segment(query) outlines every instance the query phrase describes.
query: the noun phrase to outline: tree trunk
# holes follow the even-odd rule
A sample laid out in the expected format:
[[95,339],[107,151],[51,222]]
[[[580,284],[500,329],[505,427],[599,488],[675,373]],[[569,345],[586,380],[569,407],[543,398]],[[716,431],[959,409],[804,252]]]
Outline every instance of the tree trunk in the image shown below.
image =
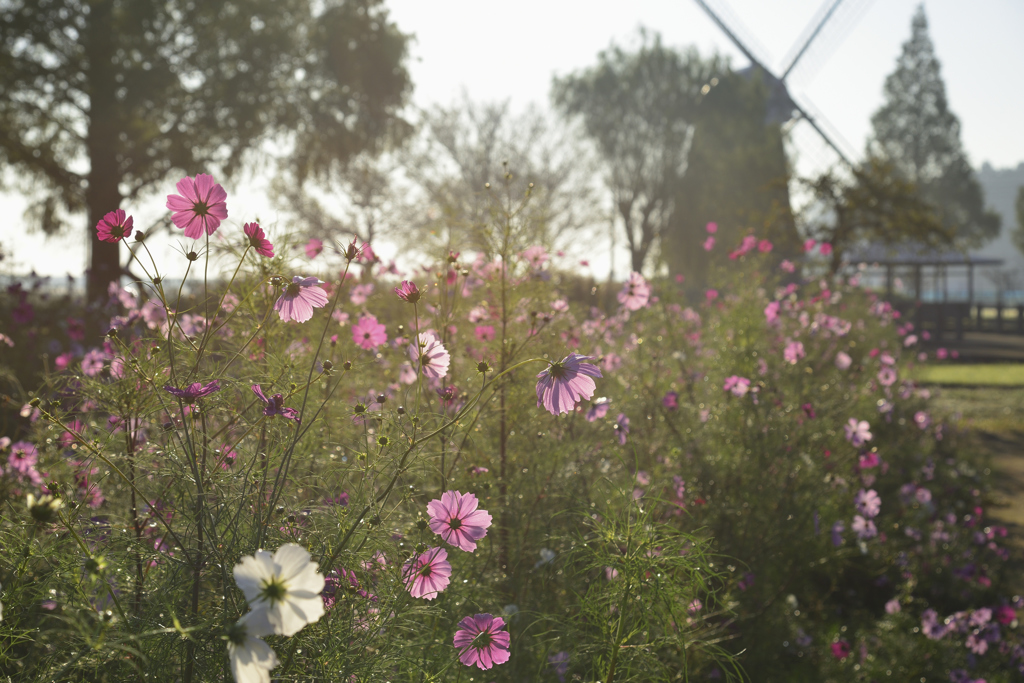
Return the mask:
[[90,107],[86,149],[90,164],[86,194],[88,242],[91,248],[90,264],[87,273],[87,302],[92,303],[104,300],[110,283],[118,280],[121,272],[119,245],[98,241],[94,228],[105,214],[118,208],[122,199],[119,189],[120,174],[117,151],[119,130],[114,59],[116,34],[113,28],[113,0],[102,0],[91,4],[85,39]]

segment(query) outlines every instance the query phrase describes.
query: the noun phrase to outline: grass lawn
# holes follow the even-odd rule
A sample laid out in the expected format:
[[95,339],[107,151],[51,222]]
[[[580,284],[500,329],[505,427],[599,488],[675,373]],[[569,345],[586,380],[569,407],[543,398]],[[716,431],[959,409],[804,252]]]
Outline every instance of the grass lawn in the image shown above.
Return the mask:
[[912,374],[914,379],[918,382],[926,384],[983,386],[1024,387],[1024,363],[993,363],[995,364],[932,365],[917,367]]

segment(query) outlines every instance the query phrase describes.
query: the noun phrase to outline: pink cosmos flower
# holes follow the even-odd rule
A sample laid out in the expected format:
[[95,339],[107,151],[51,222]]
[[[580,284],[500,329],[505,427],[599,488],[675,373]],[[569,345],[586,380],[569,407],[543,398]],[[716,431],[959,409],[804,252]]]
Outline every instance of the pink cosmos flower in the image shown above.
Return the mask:
[[549,257],[545,249],[541,246],[531,246],[522,252],[521,257],[534,269],[539,269],[549,258]]
[[199,239],[203,234],[212,235],[228,215],[226,204],[226,193],[221,185],[214,182],[212,176],[205,174],[199,174],[193,179],[187,176],[178,181],[176,188],[180,194],[167,196],[166,208],[172,211],[172,222],[178,227],[184,229],[185,236],[192,239]]
[[313,259],[323,251],[323,241],[316,238],[312,238],[305,244],[304,250],[308,258]]
[[709,234],[715,234],[718,228],[717,223],[713,222],[709,222],[706,226],[706,232]]
[[766,318],[766,322],[770,325],[775,323],[779,318],[780,302],[776,301],[771,301],[764,309],[764,314]]
[[830,243],[822,242],[820,245],[819,250],[821,255],[826,256],[830,255],[832,252],[832,246]]
[[248,238],[250,246],[259,254],[267,258],[274,258],[274,252],[272,243],[267,239],[263,230],[256,222],[244,224],[243,229],[244,233]]
[[416,558],[405,563],[403,569],[404,581],[412,597],[432,600],[449,585],[452,569],[450,564],[447,560],[447,551],[441,547],[429,548]]
[[131,235],[133,228],[133,216],[127,215],[125,211],[119,209],[108,213],[99,221],[96,227],[98,239],[110,243],[116,243]]
[[705,293],[705,297],[708,303],[718,298],[719,292],[715,289],[708,289]]
[[851,649],[849,643],[845,641],[839,641],[835,643],[832,643],[830,647],[833,655],[836,659],[843,659],[850,655]]
[[817,241],[813,239],[805,239],[803,247],[805,253],[813,250],[817,243]]
[[887,387],[891,386],[897,381],[897,373],[891,366],[885,366],[878,372],[877,377],[881,385]]
[[476,326],[474,331],[476,337],[479,341],[486,342],[493,341],[496,335],[495,328],[489,325],[485,325],[481,326]]
[[872,489],[868,490],[861,489],[855,496],[855,505],[858,511],[867,518],[871,518],[875,517],[880,513],[881,501],[880,497],[876,491]]
[[463,494],[457,491],[445,491],[440,498],[430,501],[427,506],[430,517],[429,525],[431,530],[442,537],[445,542],[467,552],[474,552],[477,546],[476,542],[486,536],[486,530],[491,525],[492,517],[486,510],[478,510],[479,501],[472,493]]
[[926,430],[931,423],[931,419],[928,413],[924,411],[917,411],[914,416],[914,421],[921,430]]
[[440,340],[433,333],[425,332],[418,335],[418,343],[409,344],[409,353],[414,365],[418,363],[423,376],[433,379],[438,379],[446,377],[450,363],[450,355]]
[[746,378],[734,375],[727,378],[726,379],[723,385],[723,390],[731,393],[737,397],[743,397],[748,393],[750,386],[750,380]]
[[328,298],[326,293],[319,285],[323,283],[316,277],[305,278],[294,275],[292,283],[288,284],[284,292],[275,304],[274,308],[279,314],[280,319],[285,322],[292,321],[302,323],[311,319],[315,308],[321,308],[327,306]]
[[767,239],[762,239],[758,244],[758,251],[762,253],[766,253],[771,252],[773,248],[773,244]]
[[675,391],[669,391],[663,396],[662,403],[663,407],[668,410],[676,410],[679,406],[679,394]]
[[11,453],[8,458],[8,465],[14,470],[22,474],[27,474],[33,470],[38,460],[38,450],[32,443],[25,441],[19,441],[11,445]]
[[198,382],[191,384],[184,389],[178,389],[168,384],[163,387],[166,391],[188,403],[192,402],[196,399],[207,396],[220,390],[219,380],[214,380],[204,385]]
[[618,293],[617,298],[620,304],[628,310],[635,311],[647,306],[650,298],[651,288],[645,279],[637,272],[631,272],[629,278],[624,284],[622,290]]
[[838,369],[842,370],[846,370],[851,366],[852,362],[852,357],[848,354],[842,351],[837,353],[835,360],[835,364]]
[[89,377],[94,377],[98,375],[102,372],[107,357],[106,353],[99,349],[92,349],[86,353],[81,363],[82,372]]
[[372,351],[382,344],[387,341],[387,337],[386,328],[378,322],[376,315],[360,315],[359,322],[352,326],[352,342],[360,348]]
[[542,406],[553,415],[570,412],[580,400],[591,399],[596,388],[593,378],[604,378],[596,365],[581,361],[590,360],[589,356],[572,353],[558,362],[553,362],[537,375],[538,380],[536,390],[538,401],[538,406]]
[[588,422],[593,422],[599,419],[603,419],[609,410],[611,401],[606,397],[600,397],[602,398],[595,399],[587,413],[586,418]]
[[279,393],[268,399],[262,390],[260,384],[256,384],[251,387],[256,396],[265,404],[263,412],[265,416],[271,417],[279,415],[287,419],[291,419],[301,423],[297,409],[283,406],[283,395]]
[[716,241],[714,237],[709,235],[703,243],[704,250],[710,252],[714,248]]
[[788,259],[784,259],[780,264],[780,269],[787,273],[794,273],[796,268],[794,263]]
[[863,540],[875,537],[879,534],[874,522],[859,515],[855,515],[852,523],[851,528],[857,535],[859,540]]
[[869,423],[866,421],[859,421],[854,418],[850,418],[848,422],[844,427],[845,433],[845,437],[853,446],[858,447],[871,440],[872,436]]
[[806,356],[805,350],[802,342],[795,341],[789,343],[784,350],[784,359],[787,363],[795,365],[798,361]]
[[466,667],[475,665],[484,671],[508,661],[510,657],[509,647],[510,639],[508,632],[500,630],[505,626],[504,620],[489,614],[477,614],[464,618],[459,624],[461,628],[455,634],[453,643],[455,648],[459,650],[459,659]]
[[401,299],[409,303],[416,303],[420,298],[420,292],[414,282],[403,280],[399,286],[394,288],[395,294]]

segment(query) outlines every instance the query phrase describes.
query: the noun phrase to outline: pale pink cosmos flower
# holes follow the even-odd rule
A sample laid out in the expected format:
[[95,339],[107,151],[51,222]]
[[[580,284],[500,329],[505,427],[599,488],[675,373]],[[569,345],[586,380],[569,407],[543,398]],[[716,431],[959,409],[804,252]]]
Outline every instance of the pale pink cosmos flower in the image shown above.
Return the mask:
[[579,401],[590,399],[597,388],[593,378],[604,378],[596,365],[582,361],[590,360],[589,356],[572,353],[558,362],[553,362],[537,375],[538,382],[536,388],[538,406],[542,406],[553,415],[571,412]]
[[459,651],[459,660],[466,666],[476,666],[484,671],[508,661],[510,657],[510,637],[507,631],[500,630],[505,626],[504,620],[489,614],[477,614],[473,616],[468,616],[460,622],[460,629],[455,634],[453,644]]
[[425,332],[418,335],[418,343],[409,344],[409,354],[414,364],[419,364],[420,372],[425,376],[432,379],[440,379],[447,375],[450,362],[450,355],[440,340],[433,333]]
[[430,600],[434,599],[449,585],[452,569],[450,564],[447,560],[447,551],[441,547],[429,548],[417,557],[404,564],[403,571],[404,582],[412,597]]
[[929,427],[931,423],[931,419],[928,413],[924,411],[917,411],[914,416],[914,421],[921,430],[925,430]]
[[647,306],[650,298],[651,290],[650,286],[640,273],[634,271],[630,274],[629,278],[624,284],[622,290],[618,293],[617,298],[620,304],[628,310],[635,311]]
[[718,298],[719,292],[715,289],[708,289],[705,293],[705,297],[708,303],[713,301]]
[[858,447],[871,440],[872,436],[869,423],[863,420],[859,421],[854,418],[850,418],[848,422],[844,427],[846,439],[851,442],[852,446]]
[[787,273],[791,273],[795,272],[796,267],[794,263],[788,259],[784,259],[780,264],[780,268]]
[[549,255],[543,247],[534,245],[528,248],[522,252],[521,257],[534,269],[540,269],[547,260],[549,260]]
[[353,342],[358,346],[366,350],[374,350],[387,341],[386,328],[383,324],[379,323],[376,317],[368,314],[360,317],[359,321],[352,327]]
[[311,238],[304,247],[304,250],[308,258],[313,259],[323,251],[323,241],[316,238]]
[[873,521],[866,519],[860,515],[855,515],[852,524],[851,528],[857,535],[860,540],[871,538],[877,536],[877,528]]
[[260,255],[267,258],[273,258],[274,254],[273,245],[266,237],[264,232],[258,223],[253,222],[244,224],[243,230],[249,241],[249,245]]
[[704,250],[710,252],[714,248],[716,241],[714,237],[709,235],[703,243]]
[[316,277],[303,278],[299,276],[294,276],[292,281],[275,304],[274,308],[279,314],[280,319],[285,322],[292,321],[302,323],[311,319],[315,308],[321,308],[326,306],[328,302],[328,295],[319,285],[323,283]]
[[881,501],[880,497],[876,491],[872,489],[867,490],[861,489],[855,496],[854,502],[857,509],[861,514],[868,518],[876,517],[880,513]]
[[476,339],[483,342],[493,341],[496,335],[495,328],[490,325],[483,325],[481,326],[476,326],[474,331]]
[[366,284],[355,285],[352,289],[350,296],[350,301],[357,306],[363,305],[373,293],[374,287],[373,283],[364,283]]
[[776,323],[779,319],[780,302],[776,301],[771,301],[764,309],[764,314],[766,318],[766,322],[770,325]]
[[734,375],[727,378],[726,379],[723,385],[723,390],[731,393],[737,397],[743,397],[749,392],[750,386],[750,380],[746,378]]
[[897,380],[897,372],[891,367],[885,366],[878,372],[877,377],[881,385],[887,387],[892,386]]
[[795,341],[789,343],[784,350],[784,360],[788,363],[794,365],[801,359],[806,356],[805,350],[802,342]]
[[211,236],[228,216],[226,205],[226,193],[221,185],[214,182],[212,176],[205,174],[198,174],[194,179],[187,176],[178,181],[176,188],[180,194],[167,196],[166,208],[172,210],[172,222],[178,227],[184,229],[185,236],[192,239],[199,239],[204,233]]
[[32,443],[25,441],[19,441],[11,445],[11,452],[8,458],[8,465],[14,470],[22,474],[27,474],[34,468],[38,461],[38,450]]
[[486,531],[492,522],[492,517],[487,511],[478,509],[479,502],[475,495],[470,493],[464,494],[457,491],[445,491],[440,498],[430,501],[427,506],[430,517],[429,525],[431,530],[442,537],[445,542],[467,552],[474,552],[477,546],[476,542],[486,536]]
[[98,240],[112,243],[116,243],[131,235],[133,228],[133,216],[127,215],[125,211],[119,209],[108,213],[99,221],[96,227]]
[[803,246],[805,252],[809,252],[813,250],[817,243],[816,239],[806,239]]
[[94,377],[100,374],[108,357],[106,353],[99,349],[92,349],[86,353],[81,363],[82,372],[89,377]]
[[835,360],[835,364],[838,369],[843,370],[847,370],[851,366],[852,362],[852,357],[848,354],[842,351],[837,353]]

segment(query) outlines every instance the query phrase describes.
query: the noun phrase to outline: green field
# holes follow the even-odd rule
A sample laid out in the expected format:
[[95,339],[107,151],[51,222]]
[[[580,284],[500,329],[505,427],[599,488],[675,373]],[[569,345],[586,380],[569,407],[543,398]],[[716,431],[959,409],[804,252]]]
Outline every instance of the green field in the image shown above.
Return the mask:
[[995,364],[934,365],[917,367],[912,374],[914,379],[920,383],[946,385],[997,386],[1024,386],[1024,363],[999,363]]

